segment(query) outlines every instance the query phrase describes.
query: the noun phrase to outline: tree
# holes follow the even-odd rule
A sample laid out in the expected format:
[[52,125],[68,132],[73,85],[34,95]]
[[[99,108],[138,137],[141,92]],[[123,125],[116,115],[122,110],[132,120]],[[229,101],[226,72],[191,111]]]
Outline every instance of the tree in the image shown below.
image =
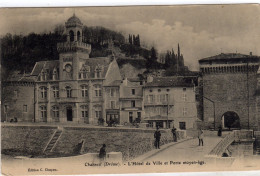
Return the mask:
[[154,47],[152,47],[150,53],[150,57],[148,58],[146,66],[147,66],[147,69],[156,69],[157,67],[157,53]]

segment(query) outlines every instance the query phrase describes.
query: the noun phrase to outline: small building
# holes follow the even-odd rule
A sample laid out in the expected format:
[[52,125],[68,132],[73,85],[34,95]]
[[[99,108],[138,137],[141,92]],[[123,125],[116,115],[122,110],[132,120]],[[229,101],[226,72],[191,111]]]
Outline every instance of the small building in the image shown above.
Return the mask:
[[120,115],[122,118],[122,124],[137,122],[139,122],[142,120],[143,110],[143,88],[142,81],[135,79],[128,78],[130,79],[125,78],[120,86]]
[[144,120],[152,127],[158,126],[162,128],[169,128],[173,125],[176,127],[184,130],[185,129],[193,128],[194,123],[197,118],[197,112],[195,96],[195,89],[194,80],[189,77],[176,76],[174,77],[156,77],[158,78],[148,77],[147,82],[143,89],[144,99],[144,106],[145,116]]
[[5,121],[10,122],[10,121],[25,122],[31,122],[35,121],[34,100],[35,78],[34,78],[29,75],[15,73],[15,74],[10,75],[10,77],[6,81],[2,83],[2,93],[1,102],[2,100],[1,109],[2,109],[1,114],[1,121]]

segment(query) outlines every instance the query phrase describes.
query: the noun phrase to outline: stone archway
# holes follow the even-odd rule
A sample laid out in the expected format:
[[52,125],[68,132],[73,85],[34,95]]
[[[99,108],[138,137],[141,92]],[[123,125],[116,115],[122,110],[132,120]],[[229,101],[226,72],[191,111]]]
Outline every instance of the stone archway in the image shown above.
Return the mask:
[[221,121],[222,119],[222,128],[230,128],[228,129],[235,128],[240,128],[240,119],[237,113],[232,111],[229,111],[225,112],[222,116]]

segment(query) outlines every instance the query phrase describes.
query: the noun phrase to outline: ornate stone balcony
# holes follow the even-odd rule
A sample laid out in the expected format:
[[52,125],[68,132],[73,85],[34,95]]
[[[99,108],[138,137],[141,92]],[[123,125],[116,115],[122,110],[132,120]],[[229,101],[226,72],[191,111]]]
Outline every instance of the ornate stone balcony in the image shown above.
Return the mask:
[[75,51],[73,52],[78,51],[84,51],[90,53],[91,51],[91,45],[81,42],[75,41],[73,42],[69,42],[57,43],[57,48],[58,52],[68,52]]

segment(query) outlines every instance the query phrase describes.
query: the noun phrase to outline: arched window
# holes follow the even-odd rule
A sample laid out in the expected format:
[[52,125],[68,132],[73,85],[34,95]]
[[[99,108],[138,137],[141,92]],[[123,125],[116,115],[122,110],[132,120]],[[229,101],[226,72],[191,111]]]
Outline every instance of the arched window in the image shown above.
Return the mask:
[[67,86],[65,87],[66,91],[67,98],[71,98],[72,96],[72,90],[70,86]]
[[88,97],[88,89],[87,85],[82,85],[81,87],[82,97]]
[[82,107],[81,105],[81,110],[82,118],[88,118],[88,106],[87,105],[83,105]]
[[98,66],[95,70],[95,74],[96,78],[101,78],[102,68],[103,67]]
[[53,97],[58,98],[59,96],[59,87],[58,86],[54,86],[53,89]]
[[56,80],[58,79],[58,74],[56,69],[53,70],[53,74],[52,76],[53,78],[51,79]]
[[101,89],[101,85],[94,85],[95,93],[96,98],[97,97],[101,97],[102,95]]
[[81,35],[79,31],[77,33],[77,41],[81,41]]
[[70,38],[70,42],[73,42],[74,40],[74,32],[71,30],[69,33]]
[[53,113],[53,117],[58,118],[59,116],[59,107],[57,106],[53,106],[52,109]]
[[47,87],[40,87],[40,90],[41,98],[47,98]]
[[47,111],[46,106],[41,106],[40,109],[41,113],[41,117],[42,119],[46,119],[47,117]]

